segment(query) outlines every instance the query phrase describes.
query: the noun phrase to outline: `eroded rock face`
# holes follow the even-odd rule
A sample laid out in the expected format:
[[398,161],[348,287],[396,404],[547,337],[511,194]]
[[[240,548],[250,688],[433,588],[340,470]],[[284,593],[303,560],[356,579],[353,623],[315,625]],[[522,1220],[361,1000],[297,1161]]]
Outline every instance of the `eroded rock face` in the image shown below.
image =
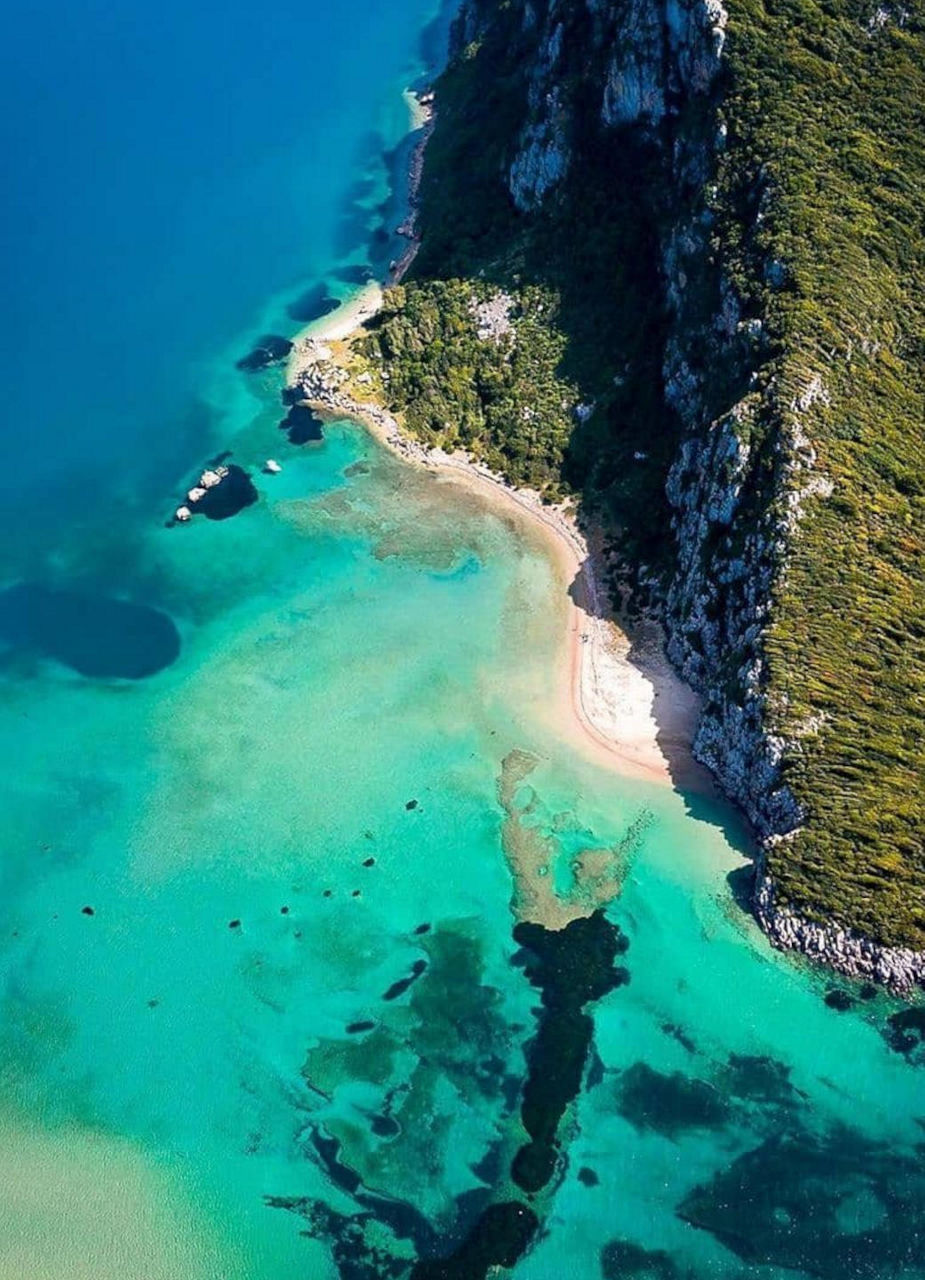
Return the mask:
[[[747,813],[761,836],[785,834],[799,826],[803,815],[779,778],[784,743],[767,732],[761,640],[772,583],[781,557],[781,531],[754,509],[755,474],[761,463],[748,444],[753,407],[747,396],[749,374],[761,362],[761,318],[743,315],[738,298],[717,267],[712,278],[705,271],[711,222],[702,195],[723,137],[719,119],[706,129],[689,127],[684,112],[694,100],[708,101],[721,64],[727,16],[719,0],[585,0],[583,28],[572,6],[554,2],[524,4],[524,39],[536,45],[529,62],[526,120],[511,161],[508,185],[519,209],[537,209],[569,171],[576,106],[565,87],[576,40],[584,40],[581,56],[601,90],[600,122],[605,129],[627,129],[662,146],[665,166],[663,284],[673,320],[665,347],[662,393],[681,424],[682,443],[667,484],[678,562],[664,604],[671,659],[691,685],[705,696],[705,708],[695,750]],[[738,385],[724,403],[710,387],[710,364],[739,371]],[[705,322],[691,301],[715,295],[714,311]],[[478,0],[470,0],[465,21],[469,38],[475,38]]]
[[[588,78],[600,84],[600,121],[607,127],[630,126],[653,133],[665,117],[676,113],[686,94],[708,94],[719,69],[725,37],[726,12],[719,0],[586,0],[584,7],[538,2],[523,5],[523,30],[530,53],[527,89],[527,117],[510,163],[509,186],[514,203],[522,212],[537,208],[569,172],[576,105],[575,77],[569,74],[568,55],[578,38],[583,41],[585,62],[597,65]],[[473,0],[464,10],[459,29],[464,43],[476,38],[479,24],[479,4]]]

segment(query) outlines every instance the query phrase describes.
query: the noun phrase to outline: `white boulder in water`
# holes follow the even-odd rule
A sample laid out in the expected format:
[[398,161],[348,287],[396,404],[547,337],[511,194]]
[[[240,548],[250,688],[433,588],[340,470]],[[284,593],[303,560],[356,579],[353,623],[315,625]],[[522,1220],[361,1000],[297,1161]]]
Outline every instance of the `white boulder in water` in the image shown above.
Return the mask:
[[177,508],[175,515],[176,521],[183,523],[188,522],[191,518],[192,514],[188,506],[182,505]]
[[264,464],[264,472],[270,474],[279,474],[282,470],[281,465],[273,459],[267,459]]
[[196,504],[206,493],[206,489],[202,487],[194,487],[187,493],[187,499],[190,504]]

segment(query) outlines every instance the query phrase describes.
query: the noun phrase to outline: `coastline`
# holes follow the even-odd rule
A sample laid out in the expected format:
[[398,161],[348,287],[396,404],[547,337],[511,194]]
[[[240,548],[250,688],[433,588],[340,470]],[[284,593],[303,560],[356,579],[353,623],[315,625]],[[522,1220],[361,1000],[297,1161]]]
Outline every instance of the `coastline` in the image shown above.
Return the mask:
[[344,387],[346,375],[327,343],[348,343],[375,314],[382,296],[380,286],[370,286],[296,338],[288,363],[287,386],[300,392],[306,403],[324,419],[348,418],[363,425],[385,447],[408,464],[428,470],[442,482],[461,485],[529,523],[530,528],[542,538],[566,597],[566,627],[555,725],[599,765],[642,780],[714,792],[707,770],[696,763],[690,749],[699,713],[699,699],[673,671],[662,649],[660,628],[654,621],[640,626],[638,635],[628,636],[610,613],[599,555],[567,506],[549,506],[536,491],[515,488],[502,476],[466,454],[423,445],[406,434],[396,419],[378,404],[357,398]]

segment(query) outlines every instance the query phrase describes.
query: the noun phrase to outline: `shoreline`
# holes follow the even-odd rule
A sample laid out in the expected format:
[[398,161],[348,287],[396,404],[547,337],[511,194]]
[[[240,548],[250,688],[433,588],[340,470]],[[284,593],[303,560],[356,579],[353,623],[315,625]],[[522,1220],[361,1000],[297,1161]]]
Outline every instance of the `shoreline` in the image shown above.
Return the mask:
[[694,760],[691,747],[699,713],[699,699],[673,671],[663,651],[660,628],[653,622],[639,624],[638,634],[628,635],[611,615],[599,557],[568,507],[546,505],[536,491],[516,488],[485,465],[466,455],[424,445],[407,435],[392,415],[376,403],[357,400],[343,389],[344,375],[326,342],[348,342],[375,313],[373,298],[382,292],[377,285],[323,319],[297,338],[289,359],[286,386],[299,390],[311,408],[327,420],[348,418],[363,425],[384,447],[410,465],[426,468],[442,482],[460,484],[523,518],[542,538],[566,597],[566,634],[563,646],[556,725],[600,765],[641,780],[712,793],[716,791],[706,770]]
[[386,283],[370,281],[329,315],[312,322],[294,338],[285,373],[287,389],[299,388],[309,406],[324,418],[348,418],[361,424],[388,450],[410,464],[425,468],[444,481],[460,484],[526,520],[542,538],[565,596],[566,630],[557,685],[556,728],[599,764],[629,777],[714,795],[717,789],[709,772],[693,758],[692,745],[700,714],[700,699],[669,665],[661,627],[652,620],[640,624],[631,638],[612,616],[598,554],[569,509],[544,504],[538,492],[516,488],[485,465],[464,454],[428,447],[406,435],[397,420],[380,406],[347,395],[342,385],[345,373],[333,363],[327,343],[349,343],[381,309],[385,284],[399,283],[414,261],[420,244],[416,216],[426,150],[437,120],[432,91],[406,91],[410,130],[421,134],[412,151],[407,180],[407,216],[396,232],[409,242],[403,255],[391,265]]

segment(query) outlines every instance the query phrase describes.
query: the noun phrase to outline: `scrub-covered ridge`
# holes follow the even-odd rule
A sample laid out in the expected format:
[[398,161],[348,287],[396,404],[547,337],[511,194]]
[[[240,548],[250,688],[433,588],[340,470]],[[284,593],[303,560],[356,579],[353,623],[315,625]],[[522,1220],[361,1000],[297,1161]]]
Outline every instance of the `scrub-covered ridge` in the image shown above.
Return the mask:
[[516,0],[500,6],[469,0],[457,22],[453,58],[437,87],[438,116],[419,193],[420,251],[408,280],[392,291],[365,344],[370,379],[407,428],[430,440],[467,447],[519,483],[580,493],[586,514],[605,524],[638,601],[659,607],[673,662],[705,699],[696,750],[751,817],[762,844],[755,909],[774,941],[821,955],[843,969],[907,987],[925,973],[925,816],[925,519],[922,205],[925,191],[920,105],[925,91],[925,37],[921,4],[878,6],[862,0],[660,4],[658,0]]

